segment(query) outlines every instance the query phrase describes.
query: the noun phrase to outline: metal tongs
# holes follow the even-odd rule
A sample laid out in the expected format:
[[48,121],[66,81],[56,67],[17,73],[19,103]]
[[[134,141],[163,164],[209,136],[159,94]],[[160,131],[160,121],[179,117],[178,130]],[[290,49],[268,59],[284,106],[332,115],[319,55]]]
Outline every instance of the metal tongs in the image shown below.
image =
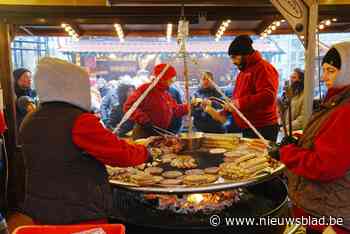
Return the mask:
[[226,102],[223,100],[219,98],[215,97],[212,96],[212,97],[207,98],[212,101],[214,101],[219,104],[220,104],[223,108]]
[[161,136],[165,137],[169,136],[174,137],[176,136],[176,134],[172,132],[167,130],[154,125],[152,125],[152,129]]

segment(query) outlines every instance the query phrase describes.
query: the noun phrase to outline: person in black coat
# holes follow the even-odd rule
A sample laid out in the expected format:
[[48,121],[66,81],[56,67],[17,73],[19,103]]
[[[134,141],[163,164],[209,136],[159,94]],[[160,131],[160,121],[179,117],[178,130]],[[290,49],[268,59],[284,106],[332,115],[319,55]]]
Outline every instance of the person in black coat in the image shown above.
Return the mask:
[[[124,116],[123,107],[124,104],[128,97],[135,89],[136,88],[132,85],[124,84],[120,84],[117,90],[118,105],[113,106],[110,113],[107,124],[107,128],[114,129]],[[119,130],[118,135],[122,137],[127,133],[133,129],[134,124],[130,119],[123,124]]]
[[[168,130],[172,131],[172,132],[177,134],[177,133],[181,132],[182,124],[182,117],[173,117],[171,124]],[[170,86],[169,88],[169,92],[171,95],[175,100],[177,104],[181,104],[183,103],[181,94],[175,86]]]
[[23,68],[20,68],[13,71],[15,93],[16,95],[16,101],[15,99],[17,122],[17,127],[18,129],[21,124],[21,123],[24,118],[28,113],[28,110],[34,110],[36,109],[37,101],[37,95],[36,91],[31,88],[32,82],[32,76],[31,72],[27,69]]
[[[223,124],[213,119],[208,113],[204,111],[202,106],[199,103],[194,106],[192,113],[194,120],[194,125],[197,130],[202,132],[213,133],[224,133],[225,131]],[[201,86],[194,94],[193,99],[196,100],[200,99],[202,100],[206,100],[212,97],[222,99],[221,95],[211,84],[209,80],[214,78],[212,72],[204,72],[201,78]],[[212,107],[216,109],[220,109],[222,107],[216,102],[212,102]]]
[[14,85],[15,87],[15,91],[16,97],[27,96],[32,97],[30,98],[35,99],[37,98],[37,94],[36,91],[31,88],[32,80],[32,74],[28,69],[22,68],[20,68],[13,71],[13,75],[15,83]]

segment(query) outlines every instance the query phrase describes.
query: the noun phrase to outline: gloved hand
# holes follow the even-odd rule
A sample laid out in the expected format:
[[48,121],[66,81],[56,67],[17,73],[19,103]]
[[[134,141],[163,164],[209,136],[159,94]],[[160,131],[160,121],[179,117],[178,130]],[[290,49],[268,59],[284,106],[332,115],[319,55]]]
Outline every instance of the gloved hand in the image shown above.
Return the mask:
[[149,132],[153,132],[153,126],[151,122],[148,122],[144,124],[143,123],[142,127],[145,131]]
[[150,151],[150,149],[147,149],[147,154],[148,152],[147,157],[147,158],[145,162],[143,162],[147,164],[148,163],[152,163],[153,161],[153,157]]
[[268,155],[274,159],[278,160],[279,162],[280,158],[280,154],[279,149],[280,151],[280,147],[279,145],[274,143],[271,147],[270,149],[269,147]]
[[279,144],[281,148],[282,146],[292,144],[296,144],[298,143],[298,139],[293,137],[294,136],[286,136],[286,138],[285,136]]
[[272,148],[268,151],[269,156],[277,160],[280,160],[280,148],[286,145],[293,144],[297,144],[299,140],[291,136],[285,136],[280,143],[272,145]]

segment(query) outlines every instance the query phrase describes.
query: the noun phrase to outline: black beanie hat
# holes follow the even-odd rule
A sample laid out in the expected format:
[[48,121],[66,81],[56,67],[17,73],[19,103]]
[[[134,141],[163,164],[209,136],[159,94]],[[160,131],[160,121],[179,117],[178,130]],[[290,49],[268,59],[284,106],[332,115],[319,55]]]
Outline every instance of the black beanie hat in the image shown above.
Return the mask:
[[20,68],[13,71],[13,76],[15,81],[19,80],[22,75],[26,72],[31,72],[27,69],[25,68]]
[[339,69],[340,71],[341,67],[341,58],[339,53],[336,48],[333,47],[327,52],[322,61],[322,66],[325,63],[327,63]]
[[237,36],[230,44],[228,52],[229,56],[236,55],[246,55],[252,53],[254,50],[252,46],[253,40],[247,35],[239,35],[241,36]]

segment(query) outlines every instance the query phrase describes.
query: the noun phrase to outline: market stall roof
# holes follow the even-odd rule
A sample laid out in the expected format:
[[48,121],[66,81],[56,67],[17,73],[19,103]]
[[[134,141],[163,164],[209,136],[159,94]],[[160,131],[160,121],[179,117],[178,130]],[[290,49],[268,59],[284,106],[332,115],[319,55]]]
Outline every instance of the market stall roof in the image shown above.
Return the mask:
[[[117,53],[178,53],[178,45],[176,41],[168,42],[164,39],[162,40],[155,38],[152,40],[143,40],[141,41],[136,38],[134,38],[121,43],[117,39],[93,40],[80,40],[78,43],[71,40],[65,40],[61,42],[59,50],[63,52],[81,52],[79,53],[89,52],[104,53],[102,52]],[[232,39],[229,40],[222,40],[217,42],[209,40],[190,40],[188,43],[188,53],[227,53],[227,49]],[[268,39],[256,39],[253,45],[256,50],[263,52],[277,54],[284,53],[282,49],[274,42]]]
[[[64,22],[70,24],[80,36],[117,36],[113,25],[116,23],[121,24],[125,36],[144,36],[157,37],[166,35],[166,26],[169,22],[174,24],[172,36],[176,36],[176,25],[181,13],[182,4],[185,3],[185,16],[190,22],[190,34],[196,36],[212,36],[216,34],[223,20],[231,19],[231,22],[223,35],[252,34],[260,34],[274,21],[283,18],[268,0],[229,0],[205,1],[193,0],[189,1],[163,0],[89,0],[85,1],[67,0],[61,0],[51,1],[47,0],[37,1],[23,0],[19,6],[18,1],[10,0],[3,0],[0,5],[0,20],[17,25],[16,35],[61,36],[68,35],[60,25]],[[333,0],[320,0],[319,15],[320,20],[337,18],[337,21],[324,28],[321,32],[344,32],[350,30],[350,0],[337,1]],[[290,26],[285,22],[272,34],[279,34],[292,33]]]

